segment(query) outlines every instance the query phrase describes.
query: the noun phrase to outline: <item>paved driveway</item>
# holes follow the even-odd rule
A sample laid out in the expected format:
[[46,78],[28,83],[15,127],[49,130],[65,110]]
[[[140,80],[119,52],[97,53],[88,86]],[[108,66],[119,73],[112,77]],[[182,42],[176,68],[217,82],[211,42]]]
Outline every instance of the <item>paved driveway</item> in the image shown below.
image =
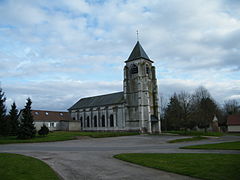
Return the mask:
[[50,165],[63,179],[70,180],[75,180],[84,179],[88,180],[99,179],[110,180],[117,179],[150,180],[161,179],[165,180],[176,179],[193,179],[193,178],[157,170],[136,165],[125,162],[112,158],[113,154],[140,152],[144,152],[175,153],[190,153],[188,152],[203,153],[209,152],[216,153],[240,153],[240,151],[233,151],[215,150],[211,151],[203,150],[190,150],[178,149],[180,146],[196,144],[214,143],[240,140],[240,136],[227,136],[194,142],[180,143],[168,144],[166,141],[178,138],[184,138],[179,136],[158,136],[140,135],[138,136],[130,136],[107,138],[85,138],[77,140],[65,141],[60,142],[38,143],[20,144],[0,145],[0,152],[9,152],[22,154],[32,156],[41,159]]

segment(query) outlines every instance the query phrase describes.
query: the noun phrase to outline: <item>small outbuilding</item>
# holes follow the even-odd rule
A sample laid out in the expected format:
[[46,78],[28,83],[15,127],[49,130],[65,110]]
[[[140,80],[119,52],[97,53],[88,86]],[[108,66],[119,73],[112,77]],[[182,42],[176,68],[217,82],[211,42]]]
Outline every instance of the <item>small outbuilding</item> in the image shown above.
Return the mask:
[[228,128],[228,132],[240,132],[240,113],[237,114],[229,115],[227,121]]

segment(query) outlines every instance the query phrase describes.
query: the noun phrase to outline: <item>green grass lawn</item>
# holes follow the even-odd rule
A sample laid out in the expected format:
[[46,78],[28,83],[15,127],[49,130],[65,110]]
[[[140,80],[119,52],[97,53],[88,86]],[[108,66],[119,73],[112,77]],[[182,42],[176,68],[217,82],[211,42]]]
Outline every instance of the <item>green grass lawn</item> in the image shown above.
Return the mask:
[[227,142],[214,144],[210,144],[196,145],[181,147],[183,149],[202,149],[217,150],[215,149],[224,150],[240,150],[240,141],[235,141],[237,142]]
[[182,135],[187,136],[223,136],[224,134],[220,132],[210,132],[194,131],[164,131],[164,133],[169,133]]
[[50,133],[45,137],[41,136],[36,136],[36,137],[32,139],[22,140],[16,138],[16,136],[12,136],[2,137],[0,135],[0,144],[22,143],[28,143],[43,142],[62,141],[67,140],[71,140],[76,139],[77,136],[87,136],[95,138],[111,137],[122,136],[134,135],[138,135],[140,133],[134,132],[68,132],[60,131],[57,131]]
[[234,132],[232,133],[225,133],[225,135],[234,136],[240,136],[240,133],[236,132],[237,133]]
[[37,159],[17,154],[4,153],[0,153],[0,179],[5,180],[53,180],[57,180],[59,179],[55,172],[45,163]]
[[186,138],[178,139],[167,141],[169,143],[173,143],[184,142],[193,141],[197,141],[205,139],[208,139],[206,137],[198,136],[194,136],[196,137]]
[[115,155],[114,157],[122,160],[141,165],[162,170],[176,173],[203,179],[220,180],[238,180],[240,176],[240,154],[181,154],[151,154],[131,153],[129,154],[123,154]]

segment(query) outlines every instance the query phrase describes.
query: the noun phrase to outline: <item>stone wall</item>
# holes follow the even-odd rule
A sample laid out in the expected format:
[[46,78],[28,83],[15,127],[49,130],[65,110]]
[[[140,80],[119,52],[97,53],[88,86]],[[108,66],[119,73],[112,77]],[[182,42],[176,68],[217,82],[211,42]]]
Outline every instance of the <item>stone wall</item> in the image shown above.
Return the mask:
[[[124,96],[126,100],[126,128],[131,129],[138,129],[142,131],[152,132],[152,128],[156,132],[161,131],[160,126],[160,119],[158,99],[158,92],[156,75],[154,66],[152,66],[152,61],[147,60],[143,59],[138,59],[131,61],[127,61],[124,70]],[[159,122],[151,124],[151,115],[154,115]],[[134,68],[138,69],[135,71],[131,70]]]
[[106,106],[101,107],[97,107],[89,108],[74,110],[71,113],[72,118],[80,122],[81,126],[81,130],[86,131],[106,131],[125,130],[125,111],[124,104],[120,104],[116,105]]

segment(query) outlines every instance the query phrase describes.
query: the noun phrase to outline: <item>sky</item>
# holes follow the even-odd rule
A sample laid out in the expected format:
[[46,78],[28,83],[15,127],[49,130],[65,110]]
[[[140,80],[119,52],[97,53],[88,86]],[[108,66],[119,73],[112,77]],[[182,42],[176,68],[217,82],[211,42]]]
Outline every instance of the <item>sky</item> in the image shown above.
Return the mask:
[[33,101],[32,108],[44,110],[66,110],[81,98],[91,96],[122,91],[123,87],[123,67],[137,41],[136,29],[139,33],[139,40],[147,55],[153,60],[156,67],[158,81],[159,95],[168,98],[175,92],[185,91],[191,93],[199,86],[203,86],[208,89],[214,99],[220,104],[229,99],[237,99],[240,103],[240,1],[236,0],[150,0],[60,0],[56,1],[42,0],[0,0],[0,78],[1,86],[7,98],[6,104],[9,111],[11,104],[15,101],[19,109],[23,108],[28,97]]

